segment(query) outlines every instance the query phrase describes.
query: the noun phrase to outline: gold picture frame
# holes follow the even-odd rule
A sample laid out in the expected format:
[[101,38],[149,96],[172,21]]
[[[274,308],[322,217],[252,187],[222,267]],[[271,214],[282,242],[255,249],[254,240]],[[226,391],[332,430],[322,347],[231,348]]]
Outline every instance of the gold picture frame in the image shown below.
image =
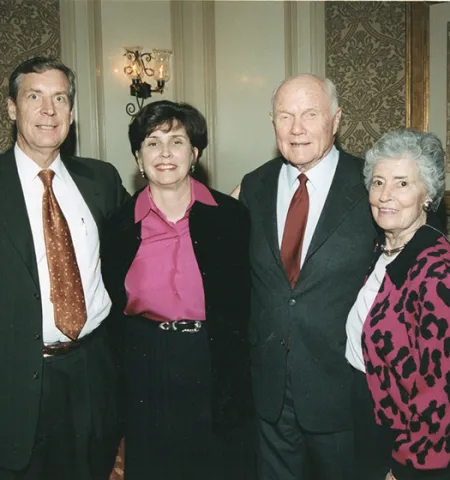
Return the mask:
[[[428,131],[429,125],[429,51],[429,40],[430,6],[437,2],[408,2],[406,8],[406,59],[405,110],[406,114],[405,123],[406,127],[411,128]],[[447,190],[444,197],[446,206],[447,217],[450,217],[450,190]]]
[[429,12],[430,2],[408,2],[406,6],[406,83],[405,87],[406,117],[405,125],[409,128],[414,128],[427,131],[429,126]]

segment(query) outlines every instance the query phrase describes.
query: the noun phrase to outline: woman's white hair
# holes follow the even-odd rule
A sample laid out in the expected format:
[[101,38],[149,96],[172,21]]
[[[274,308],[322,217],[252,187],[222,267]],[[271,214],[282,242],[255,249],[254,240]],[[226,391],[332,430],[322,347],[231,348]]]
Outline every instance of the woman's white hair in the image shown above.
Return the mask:
[[436,211],[444,195],[445,189],[445,153],[440,140],[434,134],[410,129],[402,129],[384,134],[366,154],[364,168],[364,176],[366,188],[369,189],[372,179],[375,166],[381,160],[392,159],[407,158],[414,162],[418,167],[431,204],[430,206],[432,210]]

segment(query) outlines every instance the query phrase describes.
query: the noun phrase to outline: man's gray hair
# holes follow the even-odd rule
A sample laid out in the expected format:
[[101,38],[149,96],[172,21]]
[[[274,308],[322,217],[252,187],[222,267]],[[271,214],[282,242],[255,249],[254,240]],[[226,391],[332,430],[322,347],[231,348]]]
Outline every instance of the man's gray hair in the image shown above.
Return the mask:
[[329,96],[331,113],[334,116],[337,112],[339,108],[339,103],[337,89],[334,83],[328,78],[323,78],[313,74],[301,74],[299,75],[290,77],[282,81],[274,91],[271,99],[272,113],[275,113],[275,100],[278,92],[283,85],[288,82],[299,77],[305,76],[309,76],[318,80],[322,82],[324,90],[327,94]]
[[436,211],[444,195],[445,189],[445,153],[441,142],[434,134],[410,129],[402,129],[384,134],[372,148],[368,150],[365,157],[364,176],[366,188],[369,189],[372,179],[375,166],[381,160],[406,158],[411,160],[417,165],[428,196],[431,201],[431,209]]
[[69,84],[69,88],[68,95],[71,109],[73,108],[75,99],[76,89],[74,72],[68,67],[56,58],[48,57],[33,57],[19,64],[12,73],[9,79],[9,96],[14,103],[16,104],[19,88],[25,74],[36,73],[40,74],[52,70],[60,70],[65,76]]

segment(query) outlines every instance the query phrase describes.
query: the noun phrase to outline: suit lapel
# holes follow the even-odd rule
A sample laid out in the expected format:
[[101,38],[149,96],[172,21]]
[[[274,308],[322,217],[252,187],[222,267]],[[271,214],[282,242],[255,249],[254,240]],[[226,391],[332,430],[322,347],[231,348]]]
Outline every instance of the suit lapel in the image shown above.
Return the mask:
[[343,158],[346,154],[340,153],[340,157],[332,183],[316,228],[314,233],[305,259],[305,263],[309,260],[314,253],[319,249],[345,218],[348,213],[360,199],[364,189],[359,175],[355,179],[355,172],[350,169]]
[[0,158],[0,190],[1,194],[0,209],[0,226],[4,231],[22,258],[35,284],[39,289],[39,284],[36,257],[31,228],[28,216],[24,197],[18,173],[13,150],[10,150]]
[[101,207],[101,188],[98,182],[96,182],[90,168],[72,157],[62,156],[61,158],[65,166],[69,172],[87,205],[91,212],[99,230],[102,224],[104,217]]
[[268,243],[276,261],[280,267],[284,270],[281,259],[278,238],[277,215],[277,197],[279,173],[283,163],[283,162],[280,156],[270,166],[261,182],[260,190],[257,193],[259,206],[261,210],[261,217],[263,220],[263,230],[265,233]]
[[[9,150],[0,160],[0,225],[22,258],[36,285],[39,286],[36,257],[31,228],[13,151]],[[72,177],[91,212],[100,230],[103,218],[100,187],[95,181],[91,170],[84,164],[70,157],[61,158]]]

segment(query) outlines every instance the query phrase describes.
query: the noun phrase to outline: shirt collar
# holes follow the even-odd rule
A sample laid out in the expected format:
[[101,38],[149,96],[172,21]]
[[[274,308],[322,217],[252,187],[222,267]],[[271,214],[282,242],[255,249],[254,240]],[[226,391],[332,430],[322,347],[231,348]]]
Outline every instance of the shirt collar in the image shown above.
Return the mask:
[[[331,149],[323,159],[304,174],[308,177],[308,190],[312,187],[316,189],[325,184],[330,183],[334,175],[337,164],[338,163],[339,153],[334,144]],[[292,188],[297,180],[300,173],[298,168],[289,163],[287,165],[287,176],[289,187]],[[327,178],[330,182],[324,182]]]
[[[22,181],[31,182],[35,180],[41,170],[43,170],[40,166],[21,150],[17,143],[14,145],[14,153],[18,170]],[[59,154],[48,168],[54,171],[56,177],[63,181],[66,179],[67,171],[64,166],[61,159],[60,154]]]
[[213,206],[218,206],[218,205],[211,193],[209,189],[204,185],[195,179],[191,178],[192,198],[191,204],[197,201],[206,205]]
[[[149,214],[151,210],[159,212],[158,208],[155,204],[151,196],[149,187],[145,187],[143,191],[139,195],[136,201],[135,214],[135,223],[141,222]],[[188,206],[186,211],[189,211],[195,201],[211,206],[218,206],[218,205],[208,188],[204,185],[191,177],[191,201]]]

